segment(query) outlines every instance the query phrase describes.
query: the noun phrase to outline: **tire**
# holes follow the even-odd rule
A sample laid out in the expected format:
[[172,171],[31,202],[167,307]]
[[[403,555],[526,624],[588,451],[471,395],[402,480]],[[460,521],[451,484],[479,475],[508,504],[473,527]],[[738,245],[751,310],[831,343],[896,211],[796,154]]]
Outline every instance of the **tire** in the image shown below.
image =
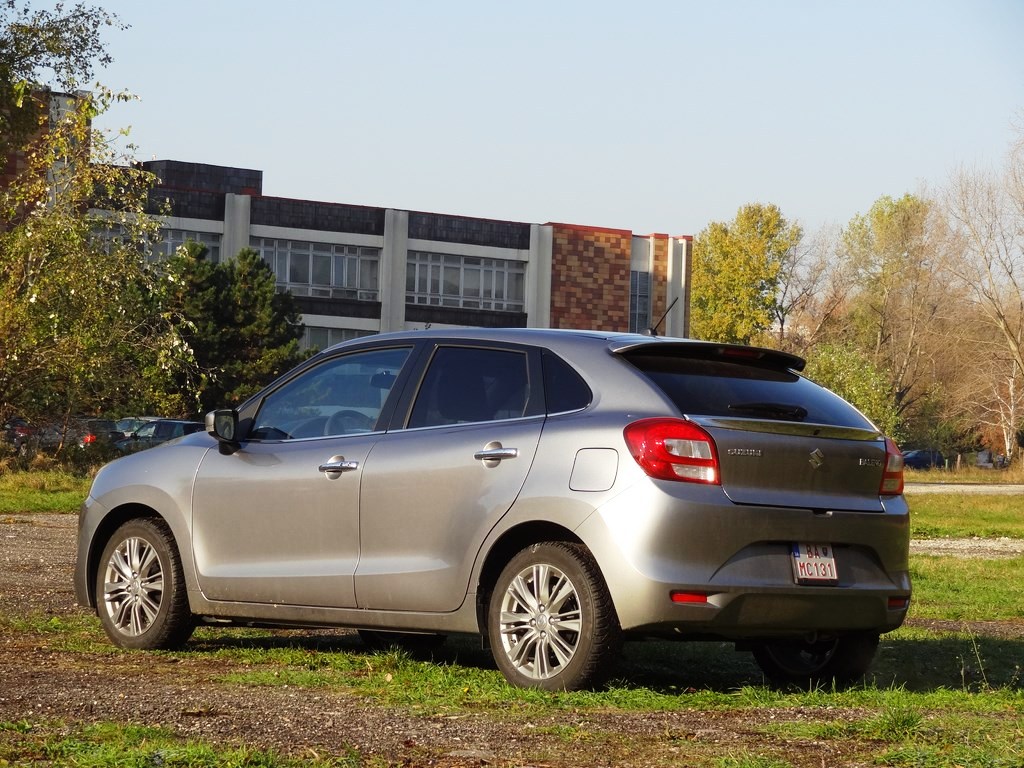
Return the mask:
[[501,572],[489,597],[487,627],[491,650],[498,668],[513,686],[551,691],[580,689],[597,685],[609,674],[621,648],[621,632],[611,599],[597,565],[589,551],[582,545],[559,542],[547,542],[533,545],[515,555]]
[[879,641],[879,633],[853,633],[815,642],[783,641],[764,643],[754,647],[753,654],[758,664],[772,683],[778,687],[796,686],[805,689],[834,685],[838,688],[845,688],[862,678],[870,666],[875,655]]
[[170,530],[162,521],[151,519],[136,519],[126,523],[116,530],[104,549],[96,573],[97,612],[105,631],[114,644],[128,649],[173,649],[181,647],[193,633],[195,623],[189,609],[187,594],[181,561]]
[[397,648],[414,656],[427,655],[444,645],[447,639],[447,635],[432,633],[410,633],[390,631],[359,629],[358,633],[364,644],[373,651],[382,651]]

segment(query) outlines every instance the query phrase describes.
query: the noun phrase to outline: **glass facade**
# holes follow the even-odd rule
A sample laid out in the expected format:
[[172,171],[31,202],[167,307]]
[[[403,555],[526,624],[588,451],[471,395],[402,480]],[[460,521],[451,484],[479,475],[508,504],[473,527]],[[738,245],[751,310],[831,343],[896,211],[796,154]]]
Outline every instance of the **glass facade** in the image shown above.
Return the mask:
[[219,263],[221,259],[221,234],[166,228],[161,228],[160,233],[161,240],[154,244],[151,258],[155,261],[161,261],[170,257],[186,242],[191,241],[206,246],[208,252],[207,259],[213,263]]
[[630,313],[629,328],[630,332],[645,332],[651,327],[651,310],[650,297],[651,277],[649,272],[637,271],[630,271]]
[[308,350],[312,349],[323,350],[336,344],[353,339],[373,335],[374,331],[321,327],[305,325],[303,336],[300,340],[301,349]]
[[299,296],[354,299],[368,301],[379,301],[379,272],[380,248],[372,247],[253,237],[249,243],[273,269],[278,287]]
[[516,261],[416,251],[410,251],[408,255],[406,285],[406,302],[411,304],[521,312],[525,302],[525,263]]

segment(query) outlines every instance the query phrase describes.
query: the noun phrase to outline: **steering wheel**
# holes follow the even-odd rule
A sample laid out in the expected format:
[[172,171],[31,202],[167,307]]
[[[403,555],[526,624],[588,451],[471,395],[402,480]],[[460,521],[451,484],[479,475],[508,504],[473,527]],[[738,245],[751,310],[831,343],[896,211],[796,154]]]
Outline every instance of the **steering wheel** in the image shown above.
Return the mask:
[[360,431],[366,431],[371,429],[374,423],[374,419],[358,411],[347,409],[342,409],[334,413],[328,418],[324,428],[324,435],[328,436]]
[[292,435],[283,430],[273,426],[264,426],[257,428],[254,432],[254,436],[259,439],[268,440],[287,440],[292,438]]

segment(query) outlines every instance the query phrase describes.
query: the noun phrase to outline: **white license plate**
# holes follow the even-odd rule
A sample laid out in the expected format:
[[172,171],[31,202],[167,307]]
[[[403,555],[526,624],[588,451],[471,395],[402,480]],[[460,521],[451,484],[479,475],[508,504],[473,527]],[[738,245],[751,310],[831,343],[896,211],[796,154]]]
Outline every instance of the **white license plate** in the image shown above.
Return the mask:
[[794,577],[798,584],[829,584],[838,582],[837,569],[833,548],[829,544],[795,543],[792,546],[792,558]]

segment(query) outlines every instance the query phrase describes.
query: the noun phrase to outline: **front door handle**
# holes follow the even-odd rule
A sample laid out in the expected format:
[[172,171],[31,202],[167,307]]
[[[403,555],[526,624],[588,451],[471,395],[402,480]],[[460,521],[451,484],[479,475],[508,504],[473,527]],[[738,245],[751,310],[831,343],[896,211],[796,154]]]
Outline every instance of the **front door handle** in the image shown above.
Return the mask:
[[357,470],[359,466],[359,462],[355,461],[346,461],[343,456],[334,456],[318,467],[318,471],[329,476],[337,476],[344,472]]

